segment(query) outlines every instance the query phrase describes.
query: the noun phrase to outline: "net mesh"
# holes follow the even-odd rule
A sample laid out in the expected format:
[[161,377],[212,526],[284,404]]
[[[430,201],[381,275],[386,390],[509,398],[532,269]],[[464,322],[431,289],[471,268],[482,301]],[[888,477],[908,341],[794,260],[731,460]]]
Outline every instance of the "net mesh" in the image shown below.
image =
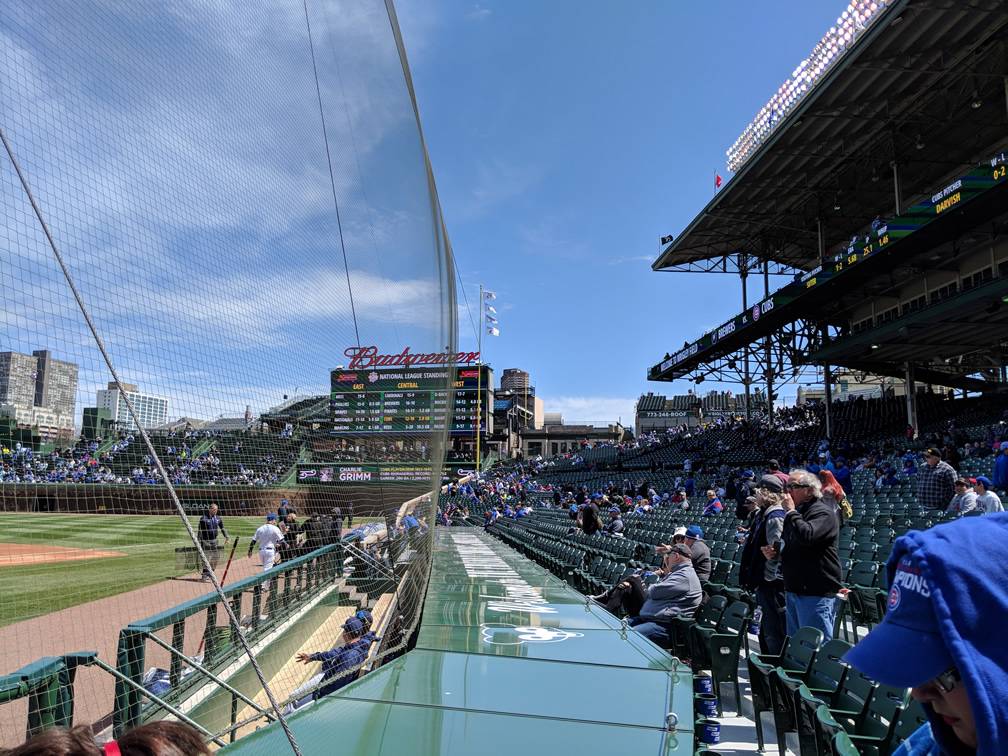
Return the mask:
[[[376,407],[379,426],[340,425],[331,372],[376,344],[380,353],[455,353],[454,272],[394,10],[380,0],[262,3],[40,4],[11,0],[0,17],[0,253],[0,644],[5,649],[0,690],[0,745],[9,746],[53,725],[91,724],[101,740],[160,718],[188,720],[219,746],[278,718],[323,689],[404,650],[416,623],[430,565],[432,530],[448,437],[457,375],[444,368],[426,370],[423,408]],[[336,673],[298,655],[350,646],[352,663]],[[375,366],[358,377],[364,383],[390,371]],[[453,461],[467,459],[456,438]]]

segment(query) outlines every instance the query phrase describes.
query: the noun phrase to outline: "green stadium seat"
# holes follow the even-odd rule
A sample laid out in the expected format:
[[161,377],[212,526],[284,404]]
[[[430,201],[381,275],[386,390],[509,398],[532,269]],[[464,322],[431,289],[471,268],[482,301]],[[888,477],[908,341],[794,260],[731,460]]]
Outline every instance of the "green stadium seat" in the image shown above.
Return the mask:
[[781,654],[775,655],[750,653],[747,657],[747,665],[749,676],[759,750],[764,748],[764,739],[761,714],[766,711],[773,711],[773,695],[770,682],[770,676],[778,666],[791,673],[806,674],[813,662],[822,641],[822,632],[814,628],[802,628],[792,637],[787,638]]
[[[741,699],[738,676],[739,659],[744,637],[748,629],[749,607],[746,603],[738,601],[729,605],[713,630],[692,626],[689,631],[690,654],[694,669],[710,669],[716,691],[720,693],[720,686],[724,682],[733,682],[735,690],[736,711],[739,710]],[[720,717],[723,713],[720,694],[718,694],[718,713]]]

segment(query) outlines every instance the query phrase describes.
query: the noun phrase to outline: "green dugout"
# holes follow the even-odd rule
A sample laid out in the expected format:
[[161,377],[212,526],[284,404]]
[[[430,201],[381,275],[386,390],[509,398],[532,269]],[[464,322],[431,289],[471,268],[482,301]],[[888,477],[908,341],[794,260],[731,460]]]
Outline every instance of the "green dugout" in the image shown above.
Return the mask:
[[[685,754],[693,752],[693,680],[688,668],[674,664],[669,655],[629,629],[554,576],[480,530],[465,528],[439,528],[417,648],[290,717],[290,724],[304,753],[391,756],[406,754],[579,754]],[[283,732],[274,723],[223,750],[232,754],[284,753],[290,751]]]

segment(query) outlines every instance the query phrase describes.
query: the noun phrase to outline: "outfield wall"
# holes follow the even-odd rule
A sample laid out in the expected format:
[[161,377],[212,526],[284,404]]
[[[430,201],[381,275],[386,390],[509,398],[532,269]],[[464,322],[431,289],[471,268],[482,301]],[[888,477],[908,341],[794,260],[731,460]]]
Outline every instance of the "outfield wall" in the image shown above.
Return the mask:
[[[346,514],[352,504],[355,517],[381,517],[394,514],[403,502],[429,492],[431,487],[416,483],[392,484],[347,484],[320,486],[269,487],[219,486],[175,486],[176,491],[187,511],[200,514],[211,502],[218,505],[223,516],[253,516],[276,510],[279,500],[286,497],[301,516],[327,513],[338,504]],[[0,512],[31,512],[105,514],[175,514],[174,503],[163,486],[127,486],[87,484],[2,484],[0,488]]]

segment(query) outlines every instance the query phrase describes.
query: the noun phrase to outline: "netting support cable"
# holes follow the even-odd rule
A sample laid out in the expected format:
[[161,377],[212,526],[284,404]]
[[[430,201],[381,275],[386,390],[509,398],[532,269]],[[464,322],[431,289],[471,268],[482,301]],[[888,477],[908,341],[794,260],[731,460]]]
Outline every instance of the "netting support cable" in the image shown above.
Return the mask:
[[473,329],[474,339],[479,340],[479,332],[473,318],[464,283],[462,278],[460,269],[453,255],[453,261],[460,288],[462,292],[468,316],[472,329]]
[[354,327],[356,342],[359,350],[361,344],[347,255],[332,161],[323,103],[307,0],[303,1],[309,47],[312,63],[324,144],[336,217],[337,225],[347,282],[351,311]]
[[[167,472],[149,436],[143,427],[132,401],[122,382],[79,290],[57,246],[39,205],[19,164],[4,129],[0,126],[0,139],[43,231],[53,254],[63,274],[106,365],[127,407],[129,413],[146,447],[182,522],[195,548],[202,566],[209,574],[213,588],[220,600],[232,626],[239,629],[240,623],[203,549]],[[262,686],[294,753],[298,756],[302,756],[302,752],[254,654],[253,650],[244,634],[238,631],[237,636]]]

